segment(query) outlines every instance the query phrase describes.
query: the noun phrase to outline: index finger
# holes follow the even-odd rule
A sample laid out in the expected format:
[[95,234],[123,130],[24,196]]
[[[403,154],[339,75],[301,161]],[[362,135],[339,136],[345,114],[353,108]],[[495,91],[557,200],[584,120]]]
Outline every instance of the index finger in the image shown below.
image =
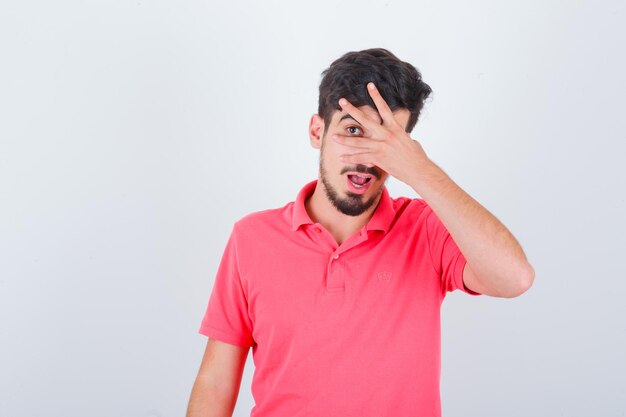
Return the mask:
[[358,122],[362,125],[371,130],[375,130],[376,128],[381,126],[377,122],[371,119],[362,111],[350,103],[347,99],[341,98],[339,101],[340,106]]
[[398,124],[390,108],[378,90],[373,82],[367,83],[368,91],[374,102],[376,106],[378,111],[382,118],[384,123],[385,122],[388,124]]

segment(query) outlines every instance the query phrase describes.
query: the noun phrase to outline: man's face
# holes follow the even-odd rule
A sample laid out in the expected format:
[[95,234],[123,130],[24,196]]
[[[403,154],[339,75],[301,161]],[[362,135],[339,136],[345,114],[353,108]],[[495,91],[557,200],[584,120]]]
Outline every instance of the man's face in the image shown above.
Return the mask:
[[[370,136],[371,132],[344,111],[335,111],[327,131],[321,139],[319,174],[327,198],[337,210],[346,215],[357,216],[368,210],[377,200],[382,191],[389,174],[376,166],[369,167],[363,164],[347,164],[337,159],[341,155],[353,152],[355,148],[349,148],[329,138],[335,133],[357,137]],[[382,124],[382,120],[377,110],[369,106],[362,106],[358,108],[378,124]],[[393,113],[400,126],[406,127],[410,114],[407,109],[400,109]],[[318,135],[323,135],[323,120],[315,114],[311,120],[311,127],[316,123],[322,123]],[[364,180],[352,176],[367,177],[366,183],[361,186],[357,183]],[[316,145],[311,135],[312,143]]]

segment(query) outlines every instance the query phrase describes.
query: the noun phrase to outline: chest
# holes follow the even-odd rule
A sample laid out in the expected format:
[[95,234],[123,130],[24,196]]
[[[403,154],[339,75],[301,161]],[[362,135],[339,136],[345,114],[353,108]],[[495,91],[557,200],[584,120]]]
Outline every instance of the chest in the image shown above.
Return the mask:
[[402,236],[376,235],[347,249],[324,246],[306,239],[294,242],[287,249],[274,246],[257,246],[254,256],[249,256],[244,279],[247,295],[249,313],[254,325],[254,339],[260,344],[282,339],[295,340],[305,344],[314,335],[317,347],[324,341],[331,346],[341,334],[351,334],[357,337],[365,337],[368,331],[379,331],[383,329],[391,333],[417,334],[419,327],[438,319],[441,289],[430,260],[427,240],[418,236]]

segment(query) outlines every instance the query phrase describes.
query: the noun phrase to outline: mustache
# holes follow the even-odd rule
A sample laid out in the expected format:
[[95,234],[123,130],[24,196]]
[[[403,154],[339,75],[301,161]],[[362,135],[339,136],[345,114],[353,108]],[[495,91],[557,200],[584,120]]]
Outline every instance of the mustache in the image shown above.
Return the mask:
[[344,168],[341,173],[342,174],[346,173],[347,172],[357,172],[367,174],[369,174],[379,179],[381,178],[381,175],[378,170],[374,167],[368,167],[365,165],[359,164],[354,168]]

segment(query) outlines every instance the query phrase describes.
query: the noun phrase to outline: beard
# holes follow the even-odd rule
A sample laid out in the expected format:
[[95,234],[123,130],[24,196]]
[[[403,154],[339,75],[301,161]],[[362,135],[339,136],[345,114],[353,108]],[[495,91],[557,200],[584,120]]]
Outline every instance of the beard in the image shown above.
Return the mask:
[[[350,216],[356,216],[360,215],[366,211],[375,203],[377,198],[381,193],[383,188],[381,184],[375,194],[366,200],[364,199],[364,195],[348,192],[345,198],[340,197],[338,191],[330,182],[328,174],[324,166],[323,159],[323,143],[320,153],[319,173],[321,181],[324,186],[326,196],[334,207],[343,214]],[[367,171],[359,168],[358,172],[365,172]],[[380,178],[377,174],[375,178]]]

